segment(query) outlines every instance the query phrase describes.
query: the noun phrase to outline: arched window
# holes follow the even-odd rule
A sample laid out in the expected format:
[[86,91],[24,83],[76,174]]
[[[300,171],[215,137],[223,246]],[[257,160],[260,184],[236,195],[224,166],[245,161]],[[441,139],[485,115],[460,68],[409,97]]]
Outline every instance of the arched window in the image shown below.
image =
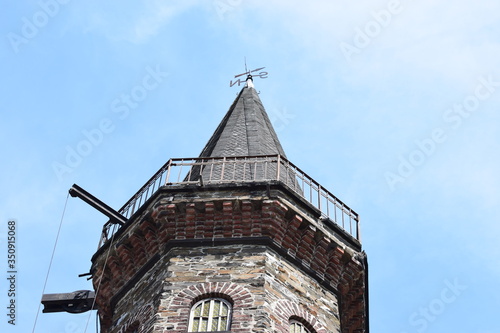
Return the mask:
[[194,304],[191,310],[189,325],[189,332],[206,332],[229,331],[230,328],[231,304],[225,300],[218,298],[211,298],[209,299],[205,299]]
[[301,323],[297,321],[292,320],[290,323],[290,333],[310,333],[310,331]]
[[139,328],[140,324],[139,321],[136,321],[129,325],[125,332],[126,333],[137,333],[139,332]]

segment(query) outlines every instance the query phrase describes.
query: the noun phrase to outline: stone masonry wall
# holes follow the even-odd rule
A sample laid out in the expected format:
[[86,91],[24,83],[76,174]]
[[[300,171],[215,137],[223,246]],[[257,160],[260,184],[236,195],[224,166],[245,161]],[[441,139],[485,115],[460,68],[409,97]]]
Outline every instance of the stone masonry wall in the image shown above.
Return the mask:
[[313,279],[293,265],[271,251],[268,253],[266,265],[267,271],[265,288],[267,294],[266,298],[268,302],[266,305],[266,311],[272,314],[273,322],[272,329],[265,332],[289,332],[289,322],[290,318],[295,318],[302,322],[311,329],[318,333],[334,333],[341,332],[340,327],[340,321],[337,295],[321,286]]
[[187,332],[190,308],[193,304],[204,297],[221,297],[233,303],[231,331],[236,333],[265,332],[287,333],[290,318],[302,321],[317,333],[340,332],[337,297],[332,293],[326,291],[301,271],[281,259],[276,253],[264,246],[254,245],[218,247],[175,248],[131,290],[117,303],[116,312],[119,316],[110,332],[123,333],[131,327],[137,327],[139,332],[169,332],[176,333]]

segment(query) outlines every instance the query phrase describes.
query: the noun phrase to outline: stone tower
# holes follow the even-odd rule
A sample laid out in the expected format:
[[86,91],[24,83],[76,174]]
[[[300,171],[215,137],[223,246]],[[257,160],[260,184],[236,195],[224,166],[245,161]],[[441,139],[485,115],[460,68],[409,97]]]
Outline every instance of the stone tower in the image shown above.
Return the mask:
[[249,76],[247,82],[198,158],[170,159],[119,211],[126,219],[126,223],[114,224],[112,220],[105,224],[100,246],[93,257],[91,270],[102,333],[163,332],[267,332],[292,333],[368,332],[368,309],[367,260],[360,244],[358,215],[340,200],[288,160]]

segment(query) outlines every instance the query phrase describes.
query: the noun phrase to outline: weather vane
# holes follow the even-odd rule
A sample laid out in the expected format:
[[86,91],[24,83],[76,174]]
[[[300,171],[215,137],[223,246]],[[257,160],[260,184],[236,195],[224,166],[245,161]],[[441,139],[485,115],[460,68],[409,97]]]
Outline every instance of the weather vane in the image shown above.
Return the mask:
[[[245,72],[234,76],[235,80],[236,78],[237,80],[233,82],[233,80],[230,81],[230,87],[235,86],[233,85],[238,84],[239,87],[241,83],[245,83],[246,81],[246,77],[243,81],[238,77],[241,77],[245,75],[253,77],[259,77],[263,79],[267,78],[268,74],[269,73],[265,71],[261,71],[266,67],[262,67],[252,70],[248,70],[247,68],[246,61],[246,57],[245,60]],[[256,72],[260,72],[256,74],[250,74]]]

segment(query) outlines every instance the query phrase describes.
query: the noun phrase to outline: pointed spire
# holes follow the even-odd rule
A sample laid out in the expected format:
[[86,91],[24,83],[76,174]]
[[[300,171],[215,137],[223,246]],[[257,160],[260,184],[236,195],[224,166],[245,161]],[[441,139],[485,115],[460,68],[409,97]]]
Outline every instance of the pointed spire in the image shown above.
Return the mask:
[[248,75],[247,80],[247,84],[241,91],[225,116],[199,156],[202,157],[218,157],[241,156],[278,155],[286,156],[257,92],[253,86],[252,76]]

